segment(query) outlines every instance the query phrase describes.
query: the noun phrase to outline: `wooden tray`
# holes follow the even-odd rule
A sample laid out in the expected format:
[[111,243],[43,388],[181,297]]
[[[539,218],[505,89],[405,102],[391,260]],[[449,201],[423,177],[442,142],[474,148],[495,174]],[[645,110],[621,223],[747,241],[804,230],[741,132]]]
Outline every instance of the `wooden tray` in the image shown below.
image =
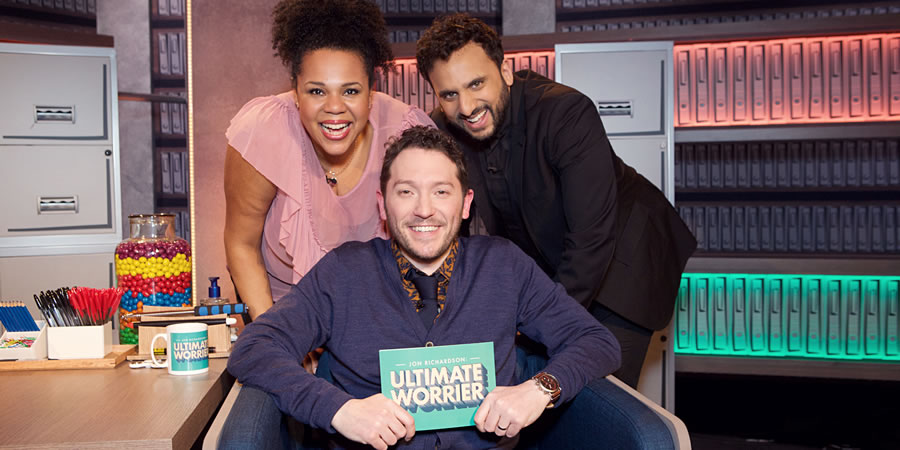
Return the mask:
[[34,370],[54,370],[77,369],[111,369],[116,367],[120,363],[125,360],[128,355],[137,351],[136,345],[112,345],[112,351],[103,358],[89,359],[49,360],[50,359],[36,360],[12,361],[0,361],[0,372],[9,371]]

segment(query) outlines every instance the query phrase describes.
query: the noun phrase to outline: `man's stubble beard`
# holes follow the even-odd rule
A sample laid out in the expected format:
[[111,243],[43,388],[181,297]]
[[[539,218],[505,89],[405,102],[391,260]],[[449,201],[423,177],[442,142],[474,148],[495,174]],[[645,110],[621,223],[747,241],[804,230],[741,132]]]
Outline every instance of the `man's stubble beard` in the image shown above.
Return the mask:
[[499,102],[495,111],[494,105],[488,105],[487,108],[493,119],[493,129],[490,135],[483,137],[474,136],[462,122],[466,120],[457,115],[456,120],[448,121],[452,126],[458,130],[463,132],[470,138],[482,143],[490,141],[496,138],[507,116],[510,99],[510,87],[504,86],[506,88],[501,91]]
[[[395,241],[402,252],[406,255],[420,261],[430,262],[444,254],[449,249],[453,242],[458,236],[461,225],[461,219],[453,224],[447,223],[445,226],[451,227],[450,232],[447,236],[446,240],[442,242],[438,250],[434,256],[427,257],[414,250],[407,239],[407,235],[399,232],[395,227],[391,214],[385,209],[386,221],[391,235],[391,239]],[[463,207],[461,207],[459,215],[461,218]],[[400,227],[403,225],[396,225]]]

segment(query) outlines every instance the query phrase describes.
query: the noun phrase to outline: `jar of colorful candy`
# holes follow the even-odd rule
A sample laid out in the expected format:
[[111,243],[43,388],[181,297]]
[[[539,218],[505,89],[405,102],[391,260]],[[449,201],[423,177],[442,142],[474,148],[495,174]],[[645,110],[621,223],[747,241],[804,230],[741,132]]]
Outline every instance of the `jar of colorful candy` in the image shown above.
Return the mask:
[[[134,312],[143,312],[143,306],[178,307],[192,305],[191,290],[191,254],[189,242],[175,236],[174,222],[175,216],[171,214],[143,214],[129,216],[130,228],[130,238],[123,241],[116,247],[115,260],[118,287],[125,289],[120,302],[120,312],[121,316]],[[138,344],[138,337],[131,322],[123,319],[120,323],[120,344]]]

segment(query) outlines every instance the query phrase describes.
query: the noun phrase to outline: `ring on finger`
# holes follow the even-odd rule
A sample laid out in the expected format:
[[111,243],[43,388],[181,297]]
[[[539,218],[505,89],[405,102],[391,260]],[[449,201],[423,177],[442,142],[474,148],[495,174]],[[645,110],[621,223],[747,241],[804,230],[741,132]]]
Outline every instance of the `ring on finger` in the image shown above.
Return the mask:
[[506,427],[502,427],[498,425],[497,426],[496,428],[503,431],[507,430],[508,426]]

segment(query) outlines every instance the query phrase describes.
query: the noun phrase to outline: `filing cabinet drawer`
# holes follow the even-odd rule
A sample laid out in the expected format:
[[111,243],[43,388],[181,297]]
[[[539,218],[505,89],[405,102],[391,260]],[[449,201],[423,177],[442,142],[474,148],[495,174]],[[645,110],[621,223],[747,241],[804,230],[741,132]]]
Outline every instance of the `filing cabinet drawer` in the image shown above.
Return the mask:
[[665,81],[665,63],[669,52],[662,50],[632,51],[569,51],[567,45],[558,45],[557,56],[561,69],[557,74],[559,82],[579,90],[594,101],[610,136],[637,134],[664,134],[667,112],[664,102],[667,85]]
[[0,144],[59,144],[64,142],[81,143],[85,141],[111,143],[112,114],[111,67],[113,58],[100,56],[74,56],[53,54],[21,53],[6,51],[9,47],[0,44],[0,67],[4,68],[0,73],[0,96],[3,100],[3,106],[0,110]]
[[0,200],[0,237],[13,237],[66,234],[88,234],[113,231],[114,227],[113,219],[118,213],[114,205],[118,204],[113,197],[114,193],[113,160],[109,146],[5,146],[0,148],[4,162],[0,167],[0,190],[4,193]]
[[626,163],[646,178],[660,190],[665,192],[665,152],[667,141],[664,136],[655,136],[651,137],[629,137],[611,138],[610,142],[616,154]]

